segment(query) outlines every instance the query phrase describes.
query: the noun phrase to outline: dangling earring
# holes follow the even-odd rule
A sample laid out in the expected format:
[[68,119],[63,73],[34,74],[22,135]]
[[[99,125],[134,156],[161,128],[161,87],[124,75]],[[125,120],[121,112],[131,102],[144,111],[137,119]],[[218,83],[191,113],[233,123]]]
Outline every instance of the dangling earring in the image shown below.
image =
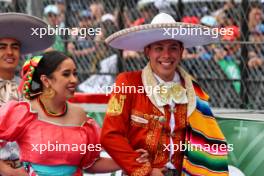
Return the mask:
[[44,98],[51,99],[55,96],[55,90],[50,87],[49,86],[46,90],[45,88],[45,92],[44,90],[42,94]]

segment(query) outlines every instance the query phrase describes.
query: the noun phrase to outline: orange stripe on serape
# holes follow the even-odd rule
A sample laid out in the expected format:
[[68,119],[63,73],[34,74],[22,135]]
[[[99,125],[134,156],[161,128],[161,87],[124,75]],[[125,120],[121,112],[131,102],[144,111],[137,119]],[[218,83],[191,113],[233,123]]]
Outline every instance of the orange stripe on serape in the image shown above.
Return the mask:
[[225,140],[225,139],[222,132],[219,127],[215,119],[211,118],[204,117],[202,113],[196,110],[195,110],[191,116],[189,117],[189,121],[191,128],[202,133],[202,134],[211,139],[222,140],[222,141]]
[[[227,176],[229,175],[227,171],[222,172],[218,172],[210,170],[202,166],[196,165],[192,163],[188,160],[185,158],[184,157],[184,162],[183,166],[184,170],[185,170],[191,174],[195,175],[208,176]],[[181,175],[184,176],[184,174]]]
[[200,97],[200,99],[207,101],[208,101],[210,97],[209,96],[208,94],[204,92],[198,84],[194,81],[193,80],[193,85],[196,95]]

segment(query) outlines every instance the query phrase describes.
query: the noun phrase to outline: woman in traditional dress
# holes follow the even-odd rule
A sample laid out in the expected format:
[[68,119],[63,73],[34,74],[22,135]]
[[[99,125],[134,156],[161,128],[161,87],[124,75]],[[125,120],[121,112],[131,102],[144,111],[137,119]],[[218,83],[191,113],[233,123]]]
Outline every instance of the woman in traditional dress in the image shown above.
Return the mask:
[[[99,173],[110,172],[120,169],[118,165],[111,159],[107,158],[100,158],[99,154],[101,150],[101,146],[99,142],[99,128],[95,121],[87,117],[85,112],[82,108],[66,101],[73,96],[78,82],[76,66],[72,59],[57,51],[50,51],[41,56],[36,56],[26,62],[23,67],[23,80],[21,84],[20,89],[25,97],[29,101],[10,101],[0,108],[0,138],[5,140],[18,142],[20,150],[20,159],[23,163],[29,175],[50,176],[77,176],[82,175],[82,171],[95,172]],[[147,159],[143,149],[139,149],[139,155],[138,162],[146,162]]]

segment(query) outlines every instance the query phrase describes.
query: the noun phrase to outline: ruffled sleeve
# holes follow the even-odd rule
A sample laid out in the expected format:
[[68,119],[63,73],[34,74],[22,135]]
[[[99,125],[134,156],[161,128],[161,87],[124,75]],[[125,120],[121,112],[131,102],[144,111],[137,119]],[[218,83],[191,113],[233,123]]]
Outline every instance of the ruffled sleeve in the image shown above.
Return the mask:
[[0,139],[2,139],[8,141],[16,141],[22,136],[26,126],[34,119],[34,117],[30,112],[30,107],[29,103],[26,102],[10,101],[0,108]]
[[93,119],[89,118],[87,122],[85,123],[83,127],[85,128],[87,136],[88,141],[87,145],[87,149],[86,153],[83,158],[81,162],[81,165],[82,169],[86,169],[90,167],[100,156],[101,147],[100,140],[100,130],[101,132],[99,125]]

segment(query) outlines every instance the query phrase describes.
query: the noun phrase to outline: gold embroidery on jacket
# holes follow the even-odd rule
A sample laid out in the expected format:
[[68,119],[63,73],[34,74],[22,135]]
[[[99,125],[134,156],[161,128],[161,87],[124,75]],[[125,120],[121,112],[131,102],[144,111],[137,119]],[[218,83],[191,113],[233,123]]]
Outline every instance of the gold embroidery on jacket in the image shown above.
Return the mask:
[[155,152],[156,154],[157,144],[157,137],[159,137],[159,132],[162,128],[162,126],[158,120],[151,119],[149,123],[150,123],[149,126],[149,130],[146,137],[145,142],[147,146],[148,151],[150,152],[150,156],[152,156],[154,157],[150,159],[153,160],[154,160]]
[[143,166],[135,170],[131,175],[132,176],[139,176],[148,175],[146,174],[150,173],[151,169],[151,166],[149,162],[148,162],[144,164],[143,165]]
[[[170,152],[166,150],[164,145],[170,144],[170,137],[172,134],[173,142],[173,143],[178,145],[180,147],[180,141],[184,142],[185,137],[186,121],[187,115],[186,117],[187,109],[187,105],[176,105],[177,107],[176,106],[177,111],[174,112],[175,122],[176,124],[175,129],[173,133],[170,132],[170,128],[168,122],[163,126],[159,139],[155,138],[157,139],[155,140],[159,140],[157,148],[155,154],[154,161],[153,159],[152,164],[156,167],[164,165],[168,162],[169,162],[169,158]],[[174,148],[174,154],[172,158],[172,162],[176,168],[181,170],[182,166],[183,153],[179,150],[179,148]],[[166,115],[170,115],[168,108],[166,112]]]
[[155,158],[153,162],[154,165],[159,165],[159,164],[164,162],[165,161],[166,161],[168,154],[168,152],[166,151],[164,151],[164,144],[166,144],[166,140],[167,136],[164,134],[164,130],[162,130],[159,142],[158,141],[157,151],[155,155]]
[[107,109],[107,112],[106,113],[111,116],[117,116],[121,114],[123,112],[124,102],[126,98],[126,95],[121,95],[120,94],[119,99],[114,95],[114,97],[113,95],[109,101]]

